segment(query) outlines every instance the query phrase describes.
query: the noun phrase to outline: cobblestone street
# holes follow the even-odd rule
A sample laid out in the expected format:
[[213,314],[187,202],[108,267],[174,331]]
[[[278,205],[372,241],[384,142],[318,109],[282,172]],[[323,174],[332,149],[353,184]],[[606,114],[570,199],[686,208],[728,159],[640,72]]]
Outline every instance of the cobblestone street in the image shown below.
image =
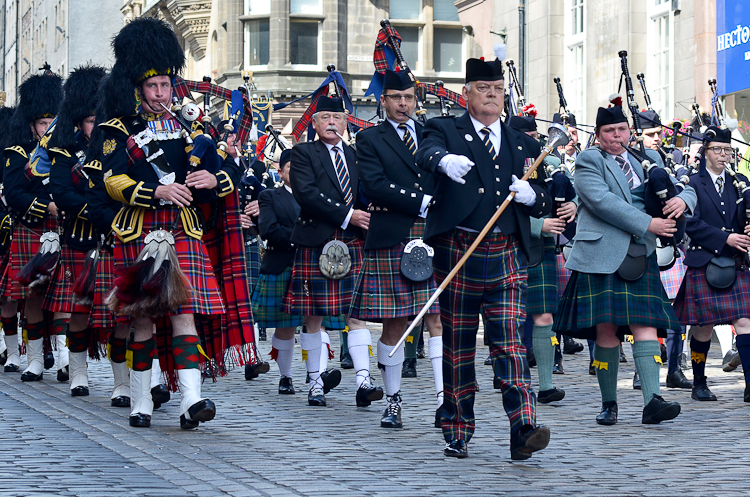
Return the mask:
[[[681,402],[684,412],[674,421],[652,426],[641,425],[642,394],[632,389],[633,364],[628,344],[625,349],[630,362],[621,364],[619,378],[619,425],[602,427],[594,422],[600,403],[595,377],[587,375],[588,351],[564,358],[566,374],[553,379],[568,395],[558,406],[538,406],[538,421],[553,430],[549,447],[524,463],[510,461],[508,425],[499,391],[493,390],[491,367],[483,365],[487,348],[480,345],[476,365],[480,389],[476,402],[477,431],[469,446],[469,459],[446,459],[442,454],[443,441],[440,431],[432,426],[435,406],[432,374],[428,359],[418,361],[418,378],[402,380],[404,430],[388,431],[379,427],[384,400],[364,409],[356,409],[354,371],[344,371],[342,384],[328,395],[328,408],[307,407],[304,366],[297,343],[293,363],[297,396],[277,395],[278,370],[273,362],[270,373],[248,382],[239,368],[215,383],[204,383],[204,394],[217,403],[217,418],[192,432],[179,429],[179,394],[154,413],[150,430],[128,427],[128,409],[110,407],[111,370],[107,362],[89,364],[91,396],[72,399],[67,384],[58,383],[50,370],[41,383],[21,383],[19,374],[0,373],[0,445],[4,462],[0,469],[0,496],[62,495],[71,496],[131,495],[135,496],[428,495],[739,495],[747,492],[746,477],[750,451],[747,422],[750,406],[742,401],[743,384],[741,370],[724,374],[717,343],[709,353],[707,375],[718,402],[692,402],[689,391],[662,390],[664,398]],[[330,365],[338,367],[338,335],[331,333],[336,356]],[[373,358],[374,382],[383,385]],[[261,349],[267,358],[271,342],[261,342]],[[373,328],[373,344],[380,330]],[[662,388],[667,373],[662,367]]]

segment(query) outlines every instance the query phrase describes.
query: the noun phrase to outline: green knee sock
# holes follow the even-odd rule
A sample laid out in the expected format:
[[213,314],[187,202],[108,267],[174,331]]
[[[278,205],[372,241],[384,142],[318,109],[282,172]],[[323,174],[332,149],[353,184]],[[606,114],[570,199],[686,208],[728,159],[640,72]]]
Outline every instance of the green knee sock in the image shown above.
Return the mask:
[[416,327],[409,335],[404,343],[405,350],[404,355],[404,359],[417,359],[416,353],[418,345],[419,335],[421,332],[421,327]]
[[552,339],[556,340],[556,335],[552,330],[552,325],[538,326],[540,325],[534,325],[532,333],[532,339],[534,355],[537,362],[537,366],[539,382],[539,391],[541,392],[553,389],[552,374],[554,362],[555,346]]
[[634,360],[641,382],[641,388],[644,400],[644,405],[649,403],[654,395],[660,395],[660,389],[659,376],[661,361],[661,351],[658,340],[647,340],[645,341],[638,341],[633,344],[633,354]]
[[594,367],[596,368],[597,378],[601,392],[602,402],[617,401],[617,381],[619,366],[619,346],[610,348],[606,348],[596,344],[594,352]]

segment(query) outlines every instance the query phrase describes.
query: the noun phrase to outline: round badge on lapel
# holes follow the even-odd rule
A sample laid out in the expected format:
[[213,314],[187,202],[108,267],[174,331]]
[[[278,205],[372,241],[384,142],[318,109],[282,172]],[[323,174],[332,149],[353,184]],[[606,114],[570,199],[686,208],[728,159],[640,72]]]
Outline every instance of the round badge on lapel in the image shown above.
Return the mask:
[[465,134],[465,140],[469,142],[473,141],[473,137],[469,134],[467,134],[469,133]]

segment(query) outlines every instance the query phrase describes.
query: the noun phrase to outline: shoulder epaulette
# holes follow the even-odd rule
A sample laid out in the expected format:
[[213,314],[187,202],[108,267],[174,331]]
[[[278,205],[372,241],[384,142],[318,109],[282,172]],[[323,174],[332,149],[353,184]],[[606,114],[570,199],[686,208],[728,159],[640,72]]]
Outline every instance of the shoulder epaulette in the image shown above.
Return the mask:
[[102,163],[98,160],[92,160],[92,161],[85,164],[83,165],[84,169],[89,169],[102,171]]
[[71,157],[70,153],[65,149],[57,147],[53,147],[49,149],[49,153],[50,152],[62,155],[69,158]]
[[10,147],[9,147],[4,150],[9,151],[15,152],[24,157],[28,159],[28,155],[26,151],[23,147],[22,147],[18,145]]
[[104,123],[101,123],[99,126],[103,128],[111,128],[120,131],[126,135],[130,135],[126,127],[123,123],[120,118],[114,118]]

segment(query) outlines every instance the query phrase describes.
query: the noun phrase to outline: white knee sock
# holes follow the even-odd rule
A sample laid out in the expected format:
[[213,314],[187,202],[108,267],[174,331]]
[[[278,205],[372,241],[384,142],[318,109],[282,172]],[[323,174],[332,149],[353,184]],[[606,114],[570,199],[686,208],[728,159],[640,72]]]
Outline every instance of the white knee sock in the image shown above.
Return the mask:
[[348,337],[348,344],[349,350],[356,373],[356,377],[357,389],[365,382],[370,383],[370,375],[369,371],[370,363],[369,355],[372,342],[372,338],[370,332],[367,328],[349,330]]
[[162,384],[162,370],[160,369],[160,365],[158,357],[153,359],[152,364],[151,372],[150,387],[152,388],[158,385]]
[[399,392],[401,383],[401,372],[404,359],[404,348],[400,346],[393,355],[393,357],[388,356],[394,348],[394,346],[384,344],[380,339],[377,343],[377,355],[378,365],[381,370],[386,396],[390,397]]
[[320,373],[327,371],[328,363],[329,359],[330,343],[330,337],[328,333],[322,330],[320,331],[321,339],[320,368]]
[[437,396],[437,404],[439,408],[443,403],[443,370],[442,368],[443,346],[442,336],[429,337],[428,344],[428,352],[433,371],[434,380]]
[[722,353],[723,358],[732,347],[733,339],[733,334],[731,326],[727,325],[721,325],[713,327],[719,341]]
[[279,339],[274,334],[272,337],[272,346],[277,352],[276,362],[279,368],[280,376],[283,377],[292,378],[292,362],[294,345],[295,341],[294,338],[286,340]]
[[307,352],[306,365],[308,374],[310,378],[310,387],[311,391],[315,387],[322,388],[323,384],[320,378],[320,355],[322,343],[320,333],[316,332],[317,333],[300,333],[300,343],[302,350]]

